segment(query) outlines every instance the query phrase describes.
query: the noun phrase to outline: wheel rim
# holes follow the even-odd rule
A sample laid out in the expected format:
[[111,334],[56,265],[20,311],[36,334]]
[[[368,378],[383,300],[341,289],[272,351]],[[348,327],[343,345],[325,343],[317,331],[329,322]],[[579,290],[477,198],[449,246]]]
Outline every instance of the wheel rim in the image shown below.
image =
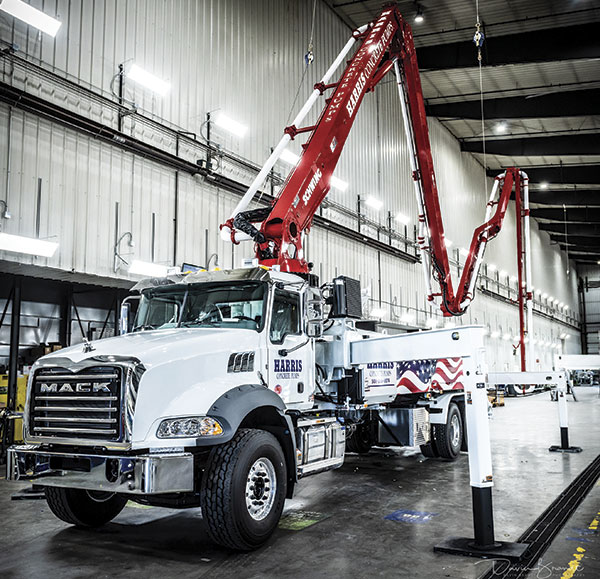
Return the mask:
[[267,457],[263,457],[256,460],[249,470],[246,486],[246,504],[248,512],[253,519],[258,521],[262,520],[268,516],[274,503],[277,489],[277,483],[275,469],[271,461]]
[[86,493],[90,499],[96,502],[102,503],[107,501],[111,499],[114,495],[114,493],[107,492],[101,491],[95,491],[87,490]]
[[453,448],[458,448],[462,442],[460,441],[461,435],[461,431],[459,418],[457,414],[455,414],[451,417],[450,426],[450,437],[451,443]]

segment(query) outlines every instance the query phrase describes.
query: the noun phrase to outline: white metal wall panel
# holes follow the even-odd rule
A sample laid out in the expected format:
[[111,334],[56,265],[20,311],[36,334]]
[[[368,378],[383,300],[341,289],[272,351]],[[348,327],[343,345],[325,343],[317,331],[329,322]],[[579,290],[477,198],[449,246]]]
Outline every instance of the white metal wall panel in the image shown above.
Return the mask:
[[[55,40],[37,33],[20,23],[0,18],[0,35],[17,43],[29,58],[84,86],[109,96],[118,65],[131,60],[172,84],[164,99],[127,82],[127,97],[160,122],[201,134],[206,113],[223,111],[249,128],[243,140],[214,130],[214,138],[227,149],[255,163],[262,163],[280,137],[297,92],[296,112],[351,33],[322,0],[317,2],[314,35],[315,58],[300,86],[311,27],[312,1],[284,0],[176,0],[32,0],[32,4],[64,22]],[[156,220],[155,262],[171,265],[174,253],[175,173],[167,168],[15,109],[11,125],[11,186],[7,196],[14,219],[0,224],[8,233],[35,235],[37,181],[42,178],[41,237],[57,237],[61,246],[55,257],[47,260],[4,254],[1,258],[100,275],[113,275],[114,236],[131,230],[137,246],[120,245],[125,258],[150,260],[152,214]],[[383,225],[400,211],[410,217],[409,236],[416,221],[416,204],[394,77],[390,74],[374,93],[366,96],[335,173],[350,184],[347,191],[332,190],[329,199],[354,211],[360,194],[365,216]],[[368,290],[373,304],[384,308],[391,322],[407,310],[418,309],[417,322],[424,322],[424,312],[431,313],[419,264],[414,265],[315,227],[307,242],[307,254],[324,280],[340,274],[357,277]],[[232,267],[253,253],[250,244],[233,247],[219,238],[217,226],[227,218],[240,197],[185,174],[179,174],[177,260],[203,265],[212,253],[217,253],[221,267]],[[453,251],[468,245],[473,229],[482,222],[486,202],[484,169],[472,155],[461,153],[456,139],[434,118],[429,125],[447,237],[454,242]],[[572,268],[566,278],[567,260],[533,224],[533,285],[577,310],[576,273]],[[5,68],[2,80],[114,127],[117,121],[115,112],[92,104],[74,91],[46,86],[32,71],[11,74]],[[479,294],[468,314],[453,323],[483,323],[493,331],[517,335],[517,310],[512,306]],[[489,247],[487,260],[513,276],[516,271],[515,223],[511,208],[503,231]],[[174,154],[176,144],[171,136],[135,123],[135,117],[125,118],[125,132]],[[494,370],[518,369],[510,341],[489,337]],[[0,196],[5,196],[9,108],[0,105]],[[556,343],[566,326],[537,316],[535,333],[543,343]],[[328,207],[323,215],[342,224],[356,229],[356,218]],[[248,184],[252,174],[224,165],[224,174]],[[194,145],[183,144],[180,155],[193,162],[200,156]],[[384,201],[380,212],[364,205],[369,195]],[[551,349],[540,348],[541,364],[551,359]],[[293,142],[289,148],[299,154],[300,142]],[[115,232],[115,210],[118,202],[119,226]],[[307,120],[307,125],[317,120],[318,109]]]

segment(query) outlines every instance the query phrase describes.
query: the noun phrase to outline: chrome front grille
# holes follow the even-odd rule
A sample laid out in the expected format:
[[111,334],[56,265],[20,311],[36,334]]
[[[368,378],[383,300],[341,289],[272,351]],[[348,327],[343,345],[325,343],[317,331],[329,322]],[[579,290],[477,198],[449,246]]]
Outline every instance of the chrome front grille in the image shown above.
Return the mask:
[[33,379],[30,404],[29,429],[31,435],[35,437],[71,438],[98,441],[119,441],[123,439],[122,409],[122,368],[118,366],[91,366],[74,373],[64,368],[42,368],[36,372]]

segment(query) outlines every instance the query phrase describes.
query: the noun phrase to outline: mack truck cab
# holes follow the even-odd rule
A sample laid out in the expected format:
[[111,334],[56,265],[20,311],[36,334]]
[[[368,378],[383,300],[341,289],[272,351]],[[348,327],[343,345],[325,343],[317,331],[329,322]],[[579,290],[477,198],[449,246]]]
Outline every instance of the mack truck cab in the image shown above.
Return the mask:
[[[419,444],[433,455],[429,411],[431,401],[419,395],[399,396],[390,363],[352,363],[351,344],[380,339],[382,335],[360,326],[360,285],[345,277],[319,288],[315,278],[258,268],[204,272],[140,282],[134,289],[141,292],[137,315],[128,334],[78,345],[42,357],[33,367],[29,379],[24,420],[24,444],[9,449],[8,478],[14,480],[30,480],[44,486],[49,508],[62,520],[81,527],[95,527],[111,521],[130,500],[149,505],[182,508],[200,506],[212,540],[228,547],[245,550],[259,546],[271,535],[279,520],[285,502],[301,477],[342,466],[346,444],[352,451],[365,452],[374,444]],[[462,418],[458,410],[462,392],[456,391],[435,398],[440,405],[445,447],[438,443],[436,454],[455,459],[463,442]]]

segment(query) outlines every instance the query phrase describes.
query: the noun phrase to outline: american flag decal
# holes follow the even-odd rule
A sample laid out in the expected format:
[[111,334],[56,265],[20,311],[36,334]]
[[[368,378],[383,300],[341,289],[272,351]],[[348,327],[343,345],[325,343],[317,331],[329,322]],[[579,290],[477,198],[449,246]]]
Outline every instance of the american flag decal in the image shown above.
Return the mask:
[[398,394],[419,393],[430,391],[441,391],[464,388],[461,379],[463,375],[462,364],[462,358],[448,358],[437,360],[433,359],[396,362],[396,374]]

